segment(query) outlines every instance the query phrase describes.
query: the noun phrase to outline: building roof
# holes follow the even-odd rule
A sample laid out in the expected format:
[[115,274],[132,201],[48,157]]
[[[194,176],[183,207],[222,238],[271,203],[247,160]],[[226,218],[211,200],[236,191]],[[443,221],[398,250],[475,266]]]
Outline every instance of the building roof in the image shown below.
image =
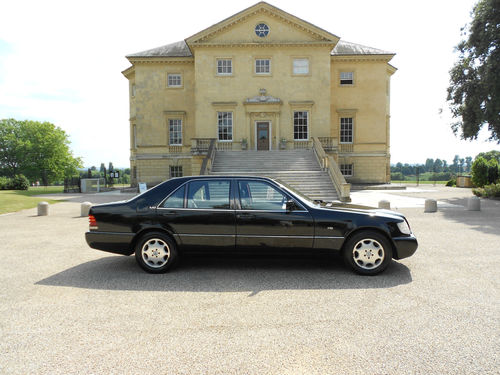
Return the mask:
[[[186,42],[183,40],[178,42],[177,42],[140,52],[127,55],[126,58],[143,57],[193,57],[191,51]],[[375,48],[340,40],[331,52],[331,56],[361,55],[394,55],[394,53]]]
[[330,54],[333,56],[359,55],[394,55],[394,53],[362,45],[341,40],[340,40]]
[[184,40],[177,42],[144,51],[132,54],[127,55],[126,58],[145,57],[192,57],[192,54],[188,46]]

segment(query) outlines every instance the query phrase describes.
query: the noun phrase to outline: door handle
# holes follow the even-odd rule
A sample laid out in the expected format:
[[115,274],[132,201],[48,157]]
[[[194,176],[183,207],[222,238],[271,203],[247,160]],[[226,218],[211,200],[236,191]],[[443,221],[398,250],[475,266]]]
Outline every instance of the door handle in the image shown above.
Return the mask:
[[161,213],[160,214],[164,216],[169,216],[178,214],[177,213],[177,211],[161,211]]
[[248,219],[255,218],[255,215],[250,213],[239,213],[241,214],[237,214],[237,218],[242,219]]

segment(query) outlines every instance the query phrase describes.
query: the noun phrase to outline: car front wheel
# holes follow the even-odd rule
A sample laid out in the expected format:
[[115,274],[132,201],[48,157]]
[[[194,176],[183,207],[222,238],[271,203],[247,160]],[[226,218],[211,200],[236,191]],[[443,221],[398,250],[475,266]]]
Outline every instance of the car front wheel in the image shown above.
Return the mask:
[[345,262],[356,272],[363,275],[375,275],[385,270],[392,260],[392,247],[386,237],[378,233],[371,231],[364,231],[355,234],[349,239],[344,248],[343,254]]
[[151,232],[141,237],[136,245],[135,252],[136,262],[146,271],[150,273],[165,273],[174,266],[177,260],[178,256],[177,250],[174,241],[164,234],[159,232]]

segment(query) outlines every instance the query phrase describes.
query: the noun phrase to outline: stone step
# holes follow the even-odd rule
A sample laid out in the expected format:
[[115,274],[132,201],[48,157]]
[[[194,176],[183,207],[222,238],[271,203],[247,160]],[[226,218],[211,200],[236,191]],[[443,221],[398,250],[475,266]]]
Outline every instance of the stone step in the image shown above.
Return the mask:
[[337,199],[336,191],[327,172],[321,170],[320,166],[312,150],[273,150],[269,151],[217,151],[210,174],[217,175],[264,176],[279,180],[312,199],[333,200]]

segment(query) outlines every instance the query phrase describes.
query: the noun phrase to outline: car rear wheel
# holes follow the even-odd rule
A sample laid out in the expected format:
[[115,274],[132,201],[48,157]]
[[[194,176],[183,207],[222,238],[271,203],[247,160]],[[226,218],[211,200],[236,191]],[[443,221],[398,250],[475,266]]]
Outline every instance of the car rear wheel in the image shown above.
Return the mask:
[[343,254],[345,262],[356,272],[363,275],[375,275],[385,270],[392,260],[392,247],[386,237],[376,232],[370,231],[362,231],[354,235],[349,239],[344,248]]
[[135,252],[136,262],[146,271],[150,273],[165,273],[174,266],[178,258],[178,253],[174,241],[164,234],[159,232],[151,232],[141,237],[136,245]]

